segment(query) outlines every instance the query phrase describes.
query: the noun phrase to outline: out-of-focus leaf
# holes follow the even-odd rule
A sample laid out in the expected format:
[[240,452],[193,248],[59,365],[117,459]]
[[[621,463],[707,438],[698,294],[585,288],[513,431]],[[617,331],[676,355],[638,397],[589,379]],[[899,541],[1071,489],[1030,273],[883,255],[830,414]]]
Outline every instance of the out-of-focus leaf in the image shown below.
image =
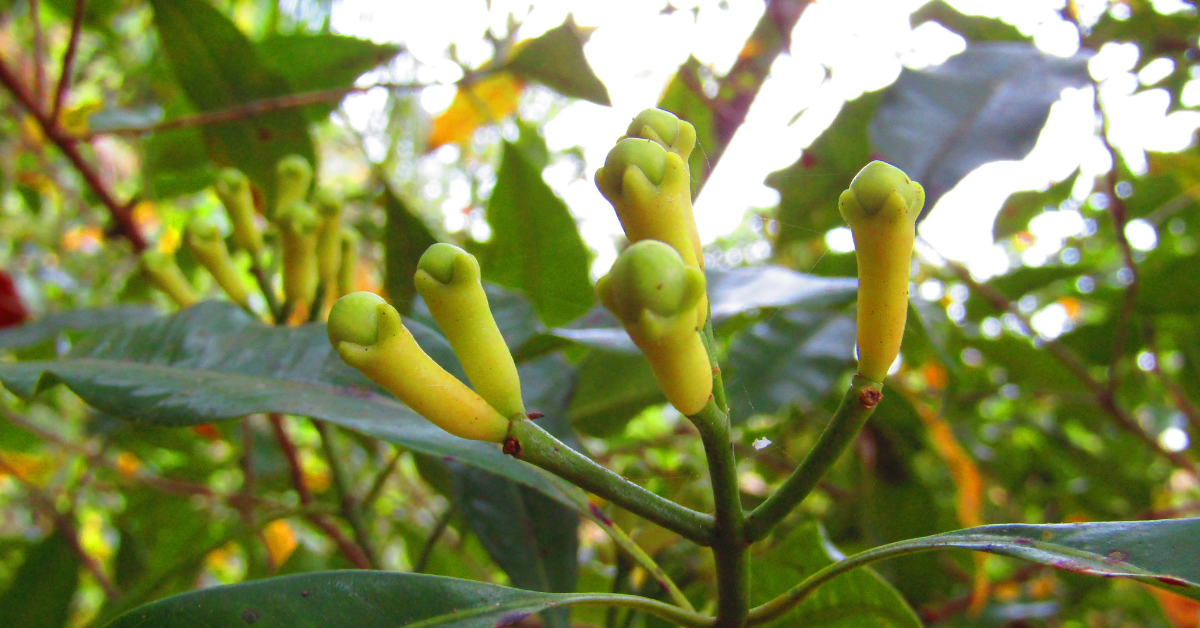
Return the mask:
[[791,403],[811,408],[836,384],[842,374],[854,363],[855,323],[853,317],[824,310],[782,309],[765,321],[756,323],[735,337],[730,347],[724,381],[733,416],[743,420],[757,413],[772,414]]
[[997,241],[1026,230],[1031,219],[1046,210],[1053,209],[1068,199],[1079,173],[1077,169],[1072,175],[1042,191],[1020,191],[1009,196],[997,215],[993,228],[993,238]]
[[[941,549],[960,548],[997,554],[1034,562],[1085,575],[1130,578],[1193,599],[1200,599],[1200,554],[1180,549],[1191,547],[1200,531],[1200,518],[1168,520],[1069,524],[1007,524],[976,527],[897,543],[891,547]],[[873,554],[883,548],[867,551]]]
[[[126,8],[127,3],[120,0],[91,0],[85,4],[83,19],[83,26],[106,35],[112,35],[111,23],[113,18]],[[46,0],[46,4],[53,8],[63,19],[70,20],[73,16],[76,3],[71,0]]]
[[766,265],[731,269],[727,271],[713,271],[708,273],[708,290],[714,322],[719,322],[735,315],[760,308],[781,307],[801,307],[809,309],[840,307],[855,300],[857,293],[857,281],[852,279],[830,278],[804,274],[779,266]]
[[1036,347],[1027,339],[1005,334],[994,340],[977,340],[972,343],[985,357],[1004,368],[1010,381],[1028,390],[1040,392],[1081,392],[1086,390],[1080,381],[1048,352]]
[[1025,41],[1029,38],[1022,35],[1019,29],[1003,20],[972,15],[965,15],[943,0],[935,0],[914,11],[910,17],[911,26],[915,28],[926,22],[933,21],[958,34],[970,42],[987,41]]
[[71,603],[79,584],[80,561],[68,542],[61,533],[55,532],[31,548],[9,587],[0,597],[0,626],[27,628],[64,628],[68,623],[71,613]]
[[920,364],[932,359],[956,372],[961,364],[951,356],[949,348],[951,329],[954,324],[947,315],[945,309],[935,302],[928,301],[914,294],[910,299],[910,305],[902,343],[902,350],[905,360],[911,364]]
[[798,161],[782,170],[771,173],[766,179],[766,185],[780,191],[780,201],[776,214],[779,229],[776,238],[777,256],[781,247],[815,238],[823,238],[827,230],[844,224],[836,206],[841,191],[846,190],[856,173],[872,159],[872,151],[868,136],[868,127],[880,101],[881,93],[872,92],[846,103],[830,126],[805,150]]
[[518,44],[514,53],[505,66],[507,70],[520,77],[541,83],[566,96],[585,99],[604,106],[611,106],[611,101],[606,88],[592,70],[585,57],[583,47],[590,35],[591,29],[580,29],[569,15],[564,23],[531,40]]
[[[61,382],[95,408],[138,424],[177,427],[206,423],[262,412],[280,412],[322,419],[426,454],[454,460],[495,473],[544,492],[568,506],[586,512],[586,500],[579,490],[532,466],[503,455],[495,445],[456,438],[432,425],[389,397],[358,372],[345,365],[329,345],[323,325],[313,324],[290,328],[270,327],[227,302],[203,302],[173,316],[131,329],[116,328],[99,332],[78,343],[65,359],[43,362],[0,363],[0,380],[12,391],[25,398]],[[405,322],[425,351],[465,381],[446,341],[435,332],[412,320]]]
[[681,119],[690,123],[695,127],[697,134],[697,145],[689,158],[689,167],[694,197],[709,174],[707,154],[717,141],[715,116],[707,101],[696,89],[699,84],[698,69],[702,66],[694,56],[689,55],[688,59],[682,64],[664,90],[657,103],[657,107],[673,113]]
[[[272,35],[257,43],[255,47],[264,65],[285,78],[294,92],[308,92],[352,86],[358,77],[367,71],[391,60],[402,50],[395,44],[381,44],[358,38],[330,33],[313,34],[298,32],[286,35]],[[335,101],[305,108],[311,120],[325,119],[336,106]]]
[[153,308],[141,306],[120,306],[107,309],[79,309],[57,312],[17,327],[6,328],[0,331],[0,349],[8,349],[25,347],[54,338],[65,332],[86,330],[115,325],[133,326],[144,323],[160,316],[159,312]]
[[549,326],[561,325],[586,312],[593,305],[594,297],[589,277],[589,254],[569,209],[543,180],[540,172],[530,164],[519,149],[506,142],[495,186],[487,205],[487,219],[493,234],[480,259],[485,278],[501,285],[521,290],[529,298],[542,321]]
[[431,151],[445,144],[468,142],[478,128],[486,124],[499,122],[516,110],[524,82],[508,72],[499,71],[475,82],[460,84],[457,92],[449,107],[435,118],[427,141],[426,150]]
[[521,618],[546,609],[580,600],[582,596],[533,592],[467,580],[407,573],[353,570],[310,573],[259,580],[235,585],[214,587],[164,599],[130,611],[113,622],[106,628],[139,628],[147,626],[178,628],[199,626],[226,627],[253,625],[257,628],[315,628],[349,624],[361,628],[391,628],[408,625],[448,628],[490,628],[512,624]]
[[1023,159],[1032,149],[1048,116],[1051,105],[1058,100],[1062,89],[1090,84],[1085,54],[1065,59],[1045,54],[1029,43],[976,43],[938,67],[917,71],[905,69],[895,83],[888,88],[869,129],[872,142],[884,159],[900,168],[926,188],[925,215],[945,193],[975,168],[991,161]]
[[[193,126],[154,132],[142,142],[143,161],[142,178],[149,197],[156,199],[166,199],[197,192],[212,184],[217,175],[217,170],[210,159],[202,130]],[[166,115],[173,118],[195,113],[193,108],[179,96],[166,106]]]
[[1200,273],[1196,273],[1200,265],[1200,255],[1195,254],[1173,258],[1164,263],[1145,268],[1139,278],[1140,282],[1137,295],[1137,305],[1139,310],[1148,314],[1180,313],[1193,314],[1200,311]]
[[647,407],[666,401],[644,356],[639,353],[626,354],[603,351],[593,351],[580,363],[577,382],[570,403],[568,414],[571,424],[582,433],[598,437],[610,436],[621,432],[629,421]]
[[[205,0],[151,0],[159,42],[184,93],[199,111],[222,110],[256,100],[284,95],[291,91],[286,80],[261,62],[253,44],[230,20]],[[209,157],[219,165],[237,167],[264,191],[269,205],[274,199],[276,163],[285,155],[298,154],[316,166],[316,157],[303,112],[292,109],[269,112],[243,120],[203,126],[202,130]]]
[[413,299],[416,293],[413,278],[416,272],[418,261],[427,248],[438,241],[422,220],[412,212],[404,201],[390,186],[385,184],[380,199],[385,211],[386,220],[384,242],[385,264],[385,288],[390,301],[402,314],[411,311]]
[[[1077,266],[1048,266],[1038,267],[1021,267],[1006,275],[992,279],[988,284],[998,291],[1010,301],[1015,302],[1025,295],[1050,286],[1056,282],[1075,278],[1087,271]],[[966,312],[969,319],[976,320],[990,314],[999,314],[992,305],[977,294],[973,293],[966,303]]]
[[[856,628],[864,626],[895,628],[918,628],[923,625],[898,592],[869,569],[860,569],[839,577],[818,589],[792,611],[774,621],[763,625],[776,627],[808,625],[836,628]],[[808,522],[799,526],[781,542],[754,556],[751,591],[752,603],[761,604],[783,593],[796,583],[819,570],[844,558],[826,537],[818,522]]]

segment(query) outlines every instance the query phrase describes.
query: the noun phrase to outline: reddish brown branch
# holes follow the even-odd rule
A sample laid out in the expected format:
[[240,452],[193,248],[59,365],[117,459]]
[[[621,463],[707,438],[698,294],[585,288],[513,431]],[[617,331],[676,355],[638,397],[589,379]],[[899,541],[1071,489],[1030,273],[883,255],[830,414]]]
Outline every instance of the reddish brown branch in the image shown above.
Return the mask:
[[0,81],[21,105],[25,107],[38,123],[46,137],[58,146],[107,209],[117,224],[122,234],[129,240],[135,251],[139,253],[147,248],[147,243],[133,219],[130,207],[117,201],[113,195],[100,179],[98,173],[83,158],[78,149],[76,140],[67,135],[63,129],[52,121],[22,84],[6,63],[0,57]]
[[29,0],[29,8],[32,27],[33,45],[34,74],[33,78],[34,84],[34,95],[39,105],[45,102],[46,79],[45,68],[44,36],[40,16],[40,0]]
[[[293,485],[299,496],[302,506],[309,507],[313,504],[313,496],[305,478],[296,447],[287,432],[281,414],[271,413],[269,417],[274,433],[287,462]],[[327,535],[352,564],[361,569],[372,569],[370,561],[361,547],[346,537],[333,521],[321,514],[311,514],[306,517]]]
[[71,82],[73,63],[76,56],[86,5],[86,0],[76,0],[74,8],[70,38],[62,62],[60,74],[49,119],[55,126],[59,125],[62,108],[65,101],[66,94]]
[[[1168,451],[1140,426],[1135,418],[1117,402],[1114,391],[1105,383],[1098,380],[1090,374],[1084,362],[1071,350],[1055,340],[1046,338],[1044,348],[1064,366],[1091,392],[1099,406],[1116,421],[1118,425],[1138,438],[1148,447],[1178,467],[1185,469],[1200,477],[1200,469],[1194,461],[1179,452]],[[1027,334],[1037,335],[1028,316],[1022,313],[1002,294],[990,286],[976,282],[963,265],[947,261],[949,268],[974,291],[986,299],[996,310],[1015,315]]]
[[87,132],[76,139],[85,140],[105,135],[133,136],[174,129],[209,125],[245,119],[271,112],[302,107],[316,104],[336,102],[351,93],[362,93],[378,87],[395,90],[408,90],[419,89],[425,86],[420,84],[374,84],[369,86],[340,88],[280,96],[246,103],[225,109],[205,112],[171,119],[153,125],[124,127]]

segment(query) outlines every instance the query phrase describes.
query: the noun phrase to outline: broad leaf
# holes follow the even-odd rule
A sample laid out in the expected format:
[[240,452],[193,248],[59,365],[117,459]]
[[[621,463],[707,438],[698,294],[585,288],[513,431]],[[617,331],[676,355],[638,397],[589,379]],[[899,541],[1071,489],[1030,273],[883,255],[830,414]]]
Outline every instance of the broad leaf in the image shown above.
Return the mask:
[[384,239],[385,269],[385,287],[390,301],[401,313],[406,314],[412,309],[412,302],[416,294],[414,280],[418,261],[427,248],[438,241],[419,216],[415,215],[404,201],[389,185],[385,184],[380,197],[386,216]]
[[[298,93],[349,87],[365,72],[389,61],[402,50],[394,44],[380,44],[367,40],[329,33],[314,34],[298,32],[287,35],[272,35],[257,43],[256,50],[264,65],[285,78],[293,91]],[[304,108],[310,118],[318,121],[326,117],[337,105],[332,101],[326,104],[315,105]]]
[[426,575],[369,571],[327,571],[259,580],[236,585],[215,587],[167,598],[130,611],[109,624],[108,628],[238,627],[252,625],[256,628],[325,628],[331,626],[352,625],[358,628],[390,628],[418,624],[428,627],[449,628],[491,628],[511,625],[529,615],[560,604],[569,603],[580,596],[531,592],[472,581]]
[[55,532],[31,547],[8,589],[0,597],[0,626],[27,628],[62,628],[67,625],[71,609],[71,603],[79,584],[80,560],[61,533]]
[[929,21],[933,21],[958,34],[970,42],[987,41],[1023,41],[1027,39],[1016,27],[1000,19],[963,14],[944,0],[935,0],[914,11],[910,17],[910,22],[913,28]]
[[[788,614],[766,625],[778,627],[808,625],[836,628],[856,628],[863,626],[898,628],[919,628],[922,624],[897,591],[871,571],[859,569],[832,581],[820,588]],[[755,604],[763,603],[784,592],[791,586],[819,570],[843,558],[826,538],[819,524],[809,521],[792,531],[786,539],[755,556],[752,571],[751,595]]]
[[507,287],[519,289],[529,298],[542,321],[551,326],[562,325],[587,311],[595,301],[589,277],[589,254],[569,209],[543,180],[541,174],[515,145],[506,142],[495,186],[487,205],[487,220],[492,230],[492,237],[480,259],[485,278]]
[[688,160],[694,200],[710,173],[707,155],[717,144],[715,115],[704,95],[698,91],[700,82],[698,75],[700,63],[695,57],[689,56],[687,60],[682,64],[664,90],[658,102],[657,107],[673,113],[678,117],[692,124],[697,133],[697,144]]
[[568,414],[571,424],[582,433],[599,437],[609,436],[622,432],[627,422],[647,407],[665,402],[665,397],[659,388],[647,361],[640,353],[618,353],[599,350],[590,353],[580,364],[578,378],[570,403]]
[[823,277],[803,274],[780,266],[765,265],[732,269],[725,272],[708,272],[708,289],[714,323],[719,323],[735,315],[762,308],[783,307],[802,307],[808,309],[840,307],[854,301],[857,294],[857,281],[852,279]]
[[871,147],[868,137],[868,126],[880,100],[880,92],[872,92],[846,103],[833,122],[803,153],[798,161],[782,170],[771,173],[766,179],[766,185],[780,191],[780,202],[775,216],[779,225],[776,237],[777,254],[785,259],[789,256],[786,250],[788,244],[823,237],[827,230],[844,224],[836,206],[840,192],[846,189],[857,172],[871,160]]
[[1170,313],[1193,314],[1200,311],[1200,278],[1195,270],[1200,267],[1200,255],[1193,254],[1171,258],[1162,263],[1157,263],[1142,271],[1137,297],[1137,304],[1140,311],[1150,314],[1163,314]]
[[979,166],[992,161],[1022,159],[1032,150],[1053,105],[1065,88],[1090,84],[1086,54],[1065,59],[1045,54],[1029,43],[975,43],[943,64],[927,70],[904,70],[894,85],[888,88],[870,127],[871,140],[886,161],[897,166],[923,185],[926,191],[925,214],[965,176]]
[[[171,427],[188,426],[263,412],[278,412],[320,418],[423,453],[452,460],[493,472],[545,493],[568,506],[586,512],[586,500],[579,490],[532,466],[503,455],[495,445],[459,439],[430,424],[381,391],[359,373],[344,364],[330,346],[323,325],[313,324],[292,328],[269,327],[227,302],[205,302],[140,327],[100,331],[75,347],[66,357],[55,361],[0,364],[0,380],[13,392],[25,398],[61,382],[99,410],[139,424]],[[447,341],[414,320],[405,322],[429,355],[441,360],[448,370],[461,376],[461,367],[446,356],[451,355]]]
[[[200,111],[221,110],[261,99],[285,95],[291,91],[286,80],[261,62],[253,44],[228,18],[205,0],[151,0],[159,42],[184,93]],[[303,113],[293,109],[269,112],[243,120],[205,126],[203,132],[209,157],[219,165],[237,167],[266,192],[268,204],[274,201],[275,167],[279,159],[290,154],[298,154],[316,166],[315,152]]]
[[108,309],[80,309],[57,312],[17,327],[12,327],[0,330],[0,349],[7,349],[25,347],[58,337],[62,333],[86,330],[115,325],[124,325],[129,326],[143,323],[160,316],[159,312],[153,308],[142,306],[122,306]]
[[520,77],[541,83],[566,96],[585,99],[601,105],[610,106],[611,102],[607,89],[595,74],[585,58],[583,47],[590,35],[590,29],[580,29],[569,16],[567,21],[536,38],[518,45],[514,54],[505,65],[506,69]]
[[1007,198],[996,218],[993,228],[993,238],[998,241],[1028,229],[1029,221],[1044,211],[1054,209],[1069,198],[1080,171],[1076,170],[1072,175],[1042,191],[1022,191],[1014,193]]

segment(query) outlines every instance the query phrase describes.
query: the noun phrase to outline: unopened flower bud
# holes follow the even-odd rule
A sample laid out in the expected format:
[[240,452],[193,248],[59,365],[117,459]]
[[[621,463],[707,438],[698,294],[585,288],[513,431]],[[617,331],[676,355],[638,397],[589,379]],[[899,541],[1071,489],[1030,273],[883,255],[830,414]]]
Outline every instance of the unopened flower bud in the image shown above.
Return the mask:
[[276,166],[276,200],[273,211],[269,212],[267,217],[272,220],[276,220],[279,213],[295,203],[307,200],[309,188],[313,177],[313,168],[304,157],[297,155],[290,155],[281,159]]
[[156,250],[146,250],[141,255],[139,261],[139,267],[144,276],[149,283],[163,292],[179,307],[187,307],[195,303],[199,300],[193,288],[177,266],[174,255]]
[[215,185],[215,191],[224,206],[233,229],[233,237],[238,246],[247,251],[253,259],[258,257],[262,247],[262,235],[255,222],[255,212],[253,196],[249,181],[244,174],[235,169],[227,168],[222,170]]
[[311,206],[303,202],[296,202],[284,208],[276,217],[276,222],[279,227],[282,247],[282,262],[283,288],[286,301],[297,305],[310,305],[315,297],[318,278],[317,274],[316,253],[318,218]]
[[244,307],[248,307],[249,294],[241,275],[235,266],[230,256],[223,237],[216,226],[197,217],[191,221],[185,230],[184,243],[199,263],[207,269],[217,284],[232,301]]
[[355,287],[358,259],[359,235],[353,229],[345,228],[341,232],[340,249],[340,258],[337,282],[338,298],[355,291]]
[[342,203],[329,192],[322,190],[316,195],[316,205],[318,216],[318,225],[316,251],[319,281],[325,288],[327,294],[334,290],[337,282],[340,265],[342,237]]

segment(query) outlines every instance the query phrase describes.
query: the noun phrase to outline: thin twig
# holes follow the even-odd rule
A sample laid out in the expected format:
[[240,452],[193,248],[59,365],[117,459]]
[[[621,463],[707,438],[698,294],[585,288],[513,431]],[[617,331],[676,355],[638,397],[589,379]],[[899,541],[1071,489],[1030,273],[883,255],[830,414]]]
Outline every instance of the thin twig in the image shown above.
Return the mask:
[[[282,416],[273,412],[269,417],[274,433],[287,462],[293,485],[300,499],[301,505],[307,507],[313,503],[313,497],[306,480],[299,460],[298,451],[284,427]],[[362,548],[345,537],[341,530],[328,517],[318,514],[311,514],[307,518],[333,540],[340,550],[352,564],[361,569],[371,569],[371,563]]]
[[122,127],[91,131],[81,135],[75,139],[85,140],[104,135],[134,136],[174,129],[209,125],[246,119],[267,113],[324,103],[335,102],[352,93],[363,93],[376,88],[382,88],[390,90],[417,90],[427,86],[423,84],[394,83],[384,83],[365,86],[356,86],[285,95],[249,102],[225,109],[211,111],[175,118],[150,125]]
[[33,34],[34,86],[34,95],[39,108],[44,106],[46,91],[44,36],[40,16],[40,0],[29,0],[29,8]]
[[338,494],[341,514],[350,525],[356,541],[367,557],[373,568],[378,568],[379,561],[356,499],[334,439],[334,433],[325,422],[313,419],[312,423],[319,434],[330,469],[334,487]]
[[139,253],[146,249],[148,245],[139,228],[133,220],[130,206],[117,201],[110,190],[106,187],[93,167],[86,162],[79,151],[75,140],[69,136],[43,112],[32,95],[24,87],[1,56],[0,58],[0,81],[21,105],[25,107],[38,123],[46,137],[58,146],[107,209],[117,224],[121,232],[130,242],[135,252]]
[[72,550],[104,591],[108,600],[115,600],[121,597],[121,592],[109,578],[97,560],[82,547],[75,524],[73,510],[63,514],[55,507],[54,500],[34,484],[25,478],[0,455],[0,469],[12,477],[23,486],[37,506],[43,513],[54,521],[56,527]]
[[1161,353],[1157,344],[1156,331],[1152,323],[1148,321],[1143,324],[1143,335],[1145,339],[1146,345],[1154,359],[1153,373],[1167,390],[1179,411],[1184,415],[1196,431],[1200,434],[1200,412],[1190,398],[1185,390],[1166,373],[1162,366]]
[[[1117,403],[1114,393],[1106,384],[1093,377],[1082,360],[1071,350],[1054,339],[1044,339],[1043,347],[1075,376],[1092,394],[1100,407],[1117,421],[1118,425],[1138,438],[1151,449],[1180,468],[1186,469],[1200,477],[1200,470],[1194,462],[1179,452],[1168,451],[1140,426],[1134,417]],[[1009,299],[992,287],[975,281],[968,270],[960,264],[947,260],[947,266],[972,290],[984,297],[996,310],[1013,314],[1021,324],[1024,332],[1034,337],[1039,337],[1028,316],[1016,309]]]
[[396,468],[404,451],[402,448],[397,447],[389,461],[385,466],[376,476],[369,490],[362,500],[360,508],[365,511],[369,511],[382,493],[388,480]]
[[453,505],[449,505],[439,518],[434,528],[424,546],[416,562],[413,567],[413,573],[423,573],[432,554],[432,551],[437,542],[444,533],[455,511]]
[[86,5],[86,0],[76,0],[72,20],[72,27],[67,49],[62,60],[61,70],[49,119],[55,126],[59,124],[61,111],[64,103],[66,94],[71,82],[73,63],[77,52],[77,48],[80,37]]

